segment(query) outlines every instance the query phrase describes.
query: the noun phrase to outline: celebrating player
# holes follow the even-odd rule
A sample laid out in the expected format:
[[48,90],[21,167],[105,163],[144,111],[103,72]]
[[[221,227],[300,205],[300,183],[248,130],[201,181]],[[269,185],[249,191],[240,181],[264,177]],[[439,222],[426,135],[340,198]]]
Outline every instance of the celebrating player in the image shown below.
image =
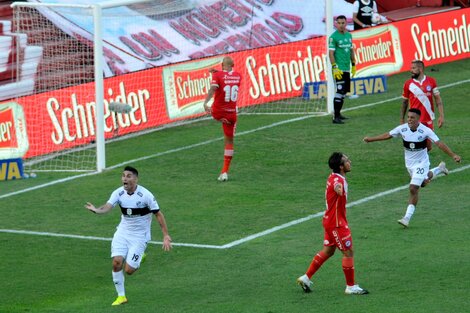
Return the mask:
[[355,284],[353,246],[351,232],[346,217],[346,206],[348,189],[348,185],[346,179],[346,173],[351,171],[351,162],[347,156],[340,152],[334,152],[329,159],[329,167],[333,170],[328,179],[325,194],[327,207],[323,217],[324,237],[324,246],[322,250],[315,255],[306,273],[298,278],[297,282],[305,292],[310,292],[312,283],[310,279],[326,260],[332,256],[337,248],[343,253],[342,265],[347,285],[345,291],[346,294],[353,294],[360,295],[367,294],[368,291]]
[[[424,74],[424,63],[420,60],[413,60],[411,66],[411,76],[412,78],[406,81],[403,88],[403,101],[400,113],[400,124],[405,123],[405,116],[408,108],[418,108],[421,112],[421,118],[420,122],[431,129],[434,130],[433,120],[435,119],[434,99],[439,112],[438,127],[441,128],[444,123],[444,110],[437,84],[435,79]],[[427,145],[428,151],[430,151],[432,147],[432,143],[428,140]]]
[[[222,71],[213,70],[212,77],[211,87],[204,102],[204,108],[206,112],[211,113],[214,119],[220,121],[222,124],[224,135],[224,143],[225,147],[224,154],[224,163],[220,174],[218,180],[223,182],[228,180],[228,174],[234,151],[234,138],[237,119],[237,108],[238,92],[241,80],[241,75],[237,72],[233,70],[234,63],[232,58],[228,57],[224,57],[222,63]],[[208,106],[208,102],[214,97],[214,101],[211,107]]]
[[113,259],[113,267],[112,276],[118,296],[116,300],[112,303],[113,306],[127,303],[128,301],[125,295],[123,265],[125,260],[125,271],[128,275],[132,275],[140,266],[148,241],[150,241],[150,228],[153,214],[159,222],[163,235],[163,249],[168,252],[172,247],[165,219],[153,194],[145,188],[137,184],[138,182],[138,172],[134,167],[126,166],[123,171],[121,179],[123,186],[116,189],[111,195],[107,203],[98,208],[88,202],[84,207],[95,213],[101,214],[109,212],[118,203],[122,211],[121,221],[113,237],[111,248],[111,256]]
[[333,124],[344,124],[343,120],[347,118],[340,114],[344,103],[345,96],[350,90],[351,79],[356,73],[355,56],[351,33],[346,28],[346,18],[343,14],[335,18],[337,29],[329,38],[329,57],[332,67],[333,76],[336,83],[336,93],[334,99],[334,113]]
[[365,143],[376,141],[387,140],[393,137],[401,137],[403,141],[406,167],[411,178],[409,189],[410,192],[408,204],[405,215],[402,219],[398,220],[398,223],[408,228],[410,220],[414,213],[418,200],[418,196],[419,188],[424,186],[440,173],[447,175],[448,171],[444,162],[440,162],[439,166],[429,170],[430,164],[427,147],[427,140],[428,138],[438,146],[443,151],[451,157],[457,162],[461,160],[460,156],[456,154],[444,143],[443,143],[433,131],[422,123],[420,123],[420,117],[421,113],[419,109],[413,108],[408,110],[408,123],[403,124],[398,126],[389,132],[375,137],[366,137],[363,139]]

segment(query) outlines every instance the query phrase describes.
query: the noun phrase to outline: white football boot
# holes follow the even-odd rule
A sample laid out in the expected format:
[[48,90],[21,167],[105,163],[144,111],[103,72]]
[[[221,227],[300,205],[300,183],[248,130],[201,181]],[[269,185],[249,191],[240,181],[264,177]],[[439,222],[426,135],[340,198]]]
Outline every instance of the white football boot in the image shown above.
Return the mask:
[[345,293],[349,295],[362,295],[370,293],[365,289],[361,288],[358,284],[351,286],[347,286],[345,290]]
[[300,285],[302,289],[303,289],[305,293],[307,293],[311,292],[311,288],[309,287],[313,284],[312,283],[306,274],[303,275],[296,279],[296,281],[298,285]]
[[224,173],[221,173],[218,178],[218,181],[223,182],[228,181],[228,175],[225,171]]
[[407,218],[403,217],[402,219],[398,220],[398,223],[404,227],[407,228],[409,225],[410,220]]
[[442,161],[441,161],[438,166],[439,170],[440,168],[441,173],[445,174],[443,175],[447,175],[449,174],[449,170],[446,167],[446,163]]

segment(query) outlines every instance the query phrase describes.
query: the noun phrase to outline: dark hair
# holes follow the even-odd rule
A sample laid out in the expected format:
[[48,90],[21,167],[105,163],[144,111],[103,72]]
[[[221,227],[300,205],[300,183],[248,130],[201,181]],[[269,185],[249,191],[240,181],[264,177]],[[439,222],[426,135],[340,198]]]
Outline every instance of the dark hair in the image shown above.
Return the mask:
[[412,64],[415,64],[420,67],[424,70],[424,68],[425,66],[423,61],[419,60],[414,60],[413,59]]
[[341,152],[333,152],[330,157],[328,162],[329,166],[333,171],[335,173],[340,173],[340,166],[343,165],[343,153]]
[[408,112],[412,112],[417,114],[417,115],[421,116],[421,111],[419,109],[415,108],[410,108]]
[[138,176],[138,170],[135,168],[130,166],[126,166],[124,169],[124,171],[129,171],[133,173],[134,175]]
[[348,20],[347,19],[344,15],[340,15],[338,16],[337,16],[335,20],[338,21],[340,19]]

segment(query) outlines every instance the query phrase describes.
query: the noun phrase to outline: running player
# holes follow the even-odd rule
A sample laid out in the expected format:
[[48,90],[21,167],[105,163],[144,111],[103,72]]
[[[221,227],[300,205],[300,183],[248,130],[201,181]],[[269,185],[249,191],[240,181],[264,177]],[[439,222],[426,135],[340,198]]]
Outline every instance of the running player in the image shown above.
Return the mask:
[[139,268],[145,253],[148,241],[150,241],[150,228],[153,214],[159,223],[163,234],[163,249],[168,252],[172,247],[165,219],[153,194],[145,188],[137,184],[138,182],[138,170],[130,166],[125,166],[121,179],[123,185],[115,190],[105,204],[97,208],[89,202],[84,207],[94,213],[101,214],[109,212],[115,205],[119,205],[122,213],[121,220],[113,237],[111,248],[111,254],[113,266],[112,274],[113,280],[118,296],[116,300],[111,304],[114,306],[124,304],[128,302],[125,294],[124,281],[124,271],[130,276]]
[[419,188],[427,185],[431,179],[442,173],[447,175],[448,171],[444,162],[440,162],[438,166],[429,170],[430,166],[427,145],[427,138],[433,142],[443,151],[451,157],[457,162],[460,162],[461,157],[453,152],[446,144],[442,142],[432,130],[419,121],[421,113],[419,109],[413,108],[408,110],[408,123],[403,124],[398,126],[389,132],[373,137],[366,137],[363,139],[365,143],[371,142],[385,140],[395,137],[401,137],[403,141],[405,161],[406,167],[411,178],[409,189],[410,193],[406,212],[403,218],[397,221],[405,228],[409,226],[410,220],[414,213],[418,200]]

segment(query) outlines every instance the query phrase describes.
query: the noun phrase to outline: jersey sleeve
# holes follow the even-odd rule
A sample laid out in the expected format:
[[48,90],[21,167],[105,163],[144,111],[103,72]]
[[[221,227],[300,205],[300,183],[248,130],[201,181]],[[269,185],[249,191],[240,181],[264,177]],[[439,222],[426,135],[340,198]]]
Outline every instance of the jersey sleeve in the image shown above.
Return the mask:
[[219,73],[221,72],[216,72],[212,74],[211,87],[213,86],[220,87],[219,80]]
[[334,50],[336,49],[336,45],[335,40],[332,35],[331,37],[330,35],[329,41],[329,45],[328,43],[329,50]]
[[389,130],[389,134],[393,137],[397,137],[400,136],[401,132],[402,125],[396,127],[390,131]]
[[438,88],[436,80],[433,78],[431,81],[432,91],[433,95],[439,95],[440,93],[439,89]]
[[406,82],[405,83],[403,88],[403,92],[402,97],[405,99],[409,99],[409,92],[410,94],[409,85],[409,81],[408,81]]
[[359,13],[359,2],[356,0],[355,2],[354,0],[353,7],[353,13]]
[[434,131],[428,128],[427,132],[427,136],[431,141],[436,142],[440,140],[438,136],[436,135]]
[[119,199],[119,194],[120,190],[119,188],[115,190],[111,195],[108,201],[106,202],[112,205],[113,207],[118,203]]
[[149,192],[147,196],[147,200],[148,206],[151,212],[155,213],[159,211],[160,209],[157,201],[155,197],[152,193]]

